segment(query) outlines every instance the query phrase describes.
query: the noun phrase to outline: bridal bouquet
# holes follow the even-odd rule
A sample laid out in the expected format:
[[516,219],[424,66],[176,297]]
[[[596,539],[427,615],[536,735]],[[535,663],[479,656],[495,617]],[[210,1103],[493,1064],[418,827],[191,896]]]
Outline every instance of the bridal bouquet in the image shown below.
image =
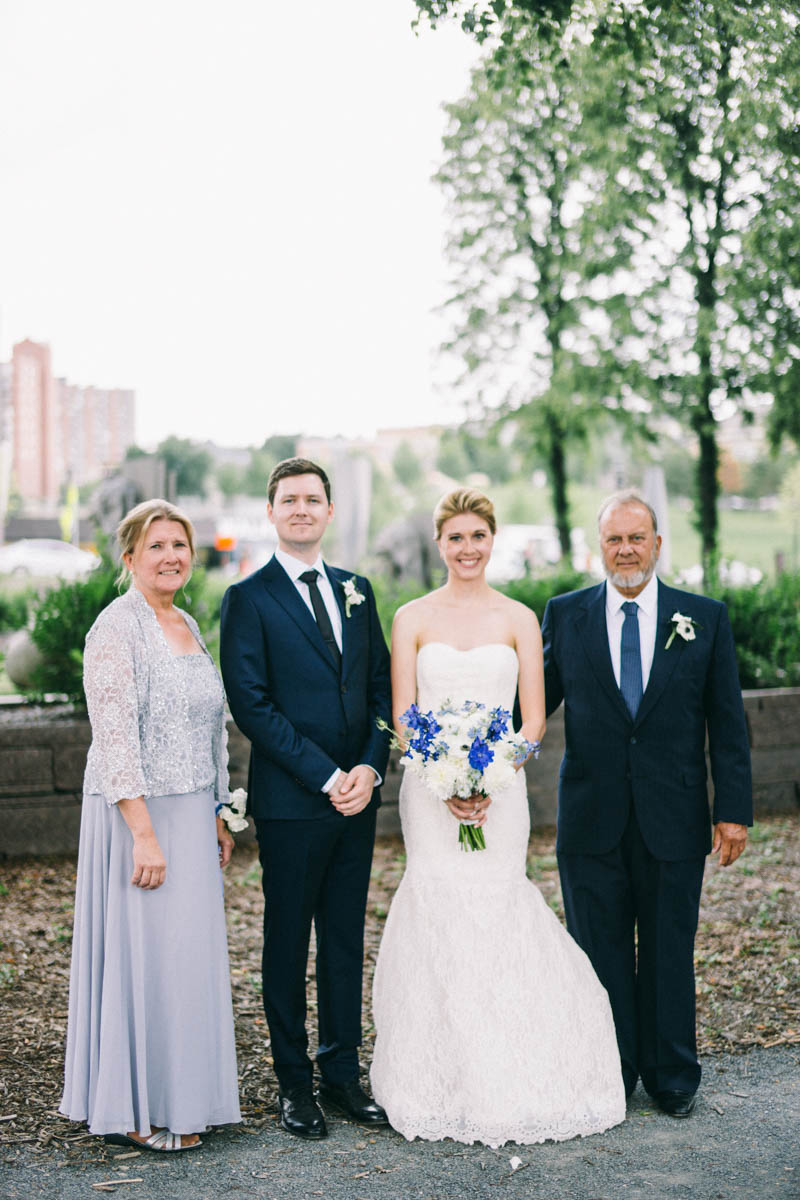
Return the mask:
[[[422,713],[415,703],[399,719],[411,734],[401,759],[409,770],[420,777],[437,798],[445,801],[454,796],[466,799],[473,795],[490,796],[512,783],[517,768],[532,754],[538,758],[540,742],[532,743],[512,730],[510,713],[501,707],[487,709],[486,705],[467,700],[458,707],[446,700],[438,712]],[[462,822],[459,826],[459,843],[464,850],[483,850],[486,845],[482,827]]]

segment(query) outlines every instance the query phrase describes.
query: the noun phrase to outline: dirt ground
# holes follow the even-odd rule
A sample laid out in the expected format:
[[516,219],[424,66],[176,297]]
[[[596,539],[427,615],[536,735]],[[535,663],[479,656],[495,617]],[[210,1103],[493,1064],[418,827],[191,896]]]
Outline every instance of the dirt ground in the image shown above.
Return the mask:
[[[769,818],[755,826],[745,856],[725,871],[710,863],[707,869],[696,949],[699,1042],[703,1056],[800,1042],[800,821],[789,818]],[[74,1153],[104,1153],[100,1142],[57,1114],[62,1081],[75,868],[75,858],[23,859],[0,865],[0,1002],[3,1018],[0,1034],[0,1149],[28,1143]],[[260,995],[260,967],[262,904],[259,867],[254,846],[240,845],[226,874],[226,898],[243,1115],[252,1127],[272,1120],[277,1098]],[[385,916],[405,866],[401,839],[381,839],[375,851],[366,938],[364,1062],[369,1062],[373,1034],[369,1001],[372,974]],[[530,843],[528,872],[557,913],[563,916],[554,849],[554,831],[537,831]],[[313,961],[309,965],[309,1006],[314,1013]]]

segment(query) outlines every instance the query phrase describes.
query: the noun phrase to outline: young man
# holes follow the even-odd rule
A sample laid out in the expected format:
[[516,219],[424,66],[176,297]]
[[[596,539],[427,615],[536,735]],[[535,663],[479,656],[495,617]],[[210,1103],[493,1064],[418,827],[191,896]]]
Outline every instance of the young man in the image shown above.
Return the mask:
[[268,482],[268,513],[278,533],[279,547],[265,567],[228,589],[223,602],[221,624],[221,664],[230,708],[237,725],[251,741],[249,809],[256,823],[265,899],[263,970],[263,998],[278,1083],[282,1125],[290,1132],[306,1138],[323,1138],[328,1131],[312,1087],[313,1067],[307,1053],[305,976],[312,919],[316,930],[319,1040],[320,1097],[364,1124],[386,1124],[385,1112],[360,1088],[357,1048],[360,1044],[364,920],[380,785],[388,758],[388,734],[378,731],[377,718],[391,722],[389,659],[369,581],[323,563],[319,546],[334,513],[328,478],[321,466],[297,457],[277,464]]

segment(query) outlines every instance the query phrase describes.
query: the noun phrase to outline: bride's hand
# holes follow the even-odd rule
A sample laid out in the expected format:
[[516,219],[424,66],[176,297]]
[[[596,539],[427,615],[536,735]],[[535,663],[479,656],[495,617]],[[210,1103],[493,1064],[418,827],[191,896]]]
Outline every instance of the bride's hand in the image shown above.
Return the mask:
[[471,797],[465,798],[454,796],[444,801],[451,812],[460,820],[472,820],[478,826],[485,825],[488,815],[487,811],[492,798],[474,793]]

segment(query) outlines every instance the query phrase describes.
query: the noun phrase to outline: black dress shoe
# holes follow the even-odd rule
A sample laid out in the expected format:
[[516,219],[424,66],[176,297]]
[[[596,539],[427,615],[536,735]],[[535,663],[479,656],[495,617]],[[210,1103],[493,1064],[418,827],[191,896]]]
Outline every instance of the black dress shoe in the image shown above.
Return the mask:
[[357,1079],[341,1084],[331,1084],[324,1081],[320,1082],[319,1093],[322,1102],[332,1104],[362,1124],[372,1126],[388,1126],[388,1119],[385,1112],[363,1089]]
[[311,1087],[299,1087],[279,1093],[280,1121],[283,1128],[294,1135],[308,1139],[318,1140],[327,1136],[327,1128],[324,1115],[317,1102]]
[[666,1090],[654,1094],[654,1100],[662,1111],[671,1116],[678,1118],[684,1118],[689,1117],[695,1107],[696,1099],[695,1094],[678,1090]]

